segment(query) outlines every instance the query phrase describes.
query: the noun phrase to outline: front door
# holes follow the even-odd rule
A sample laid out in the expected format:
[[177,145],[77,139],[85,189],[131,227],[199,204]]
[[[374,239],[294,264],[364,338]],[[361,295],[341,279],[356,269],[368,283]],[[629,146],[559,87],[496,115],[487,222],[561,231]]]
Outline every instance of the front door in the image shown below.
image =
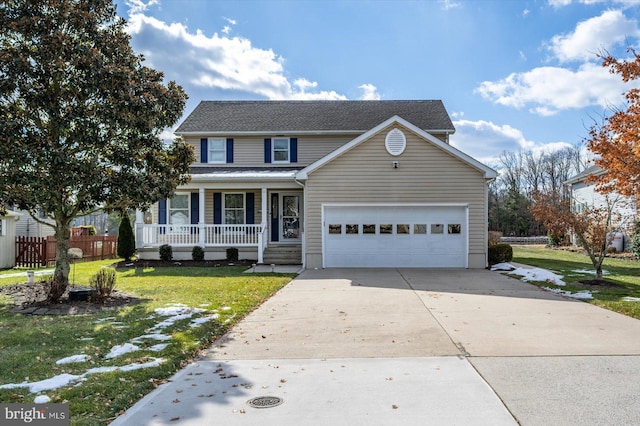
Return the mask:
[[300,195],[289,195],[283,194],[281,197],[281,219],[280,224],[281,236],[280,241],[285,242],[296,242],[300,241],[300,234],[301,230],[300,223]]

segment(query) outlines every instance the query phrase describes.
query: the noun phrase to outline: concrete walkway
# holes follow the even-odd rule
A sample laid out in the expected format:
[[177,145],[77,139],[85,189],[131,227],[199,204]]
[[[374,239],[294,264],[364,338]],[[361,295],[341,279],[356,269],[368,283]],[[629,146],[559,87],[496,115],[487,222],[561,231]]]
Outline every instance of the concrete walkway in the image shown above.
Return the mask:
[[[383,269],[379,270],[337,269],[306,271],[251,314],[199,359],[131,408],[114,425],[214,424],[313,425],[387,425],[391,424],[434,425],[640,424],[640,321],[550,293],[490,271],[451,270]],[[259,396],[275,396],[285,402],[268,410],[250,407],[246,402]]]

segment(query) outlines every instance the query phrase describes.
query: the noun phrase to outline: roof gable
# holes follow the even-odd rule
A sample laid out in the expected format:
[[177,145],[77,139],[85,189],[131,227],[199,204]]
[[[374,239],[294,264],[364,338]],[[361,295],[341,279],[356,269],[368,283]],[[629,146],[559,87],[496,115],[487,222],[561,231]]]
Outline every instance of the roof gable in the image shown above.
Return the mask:
[[202,101],[174,132],[178,134],[197,133],[205,134],[290,133],[314,133],[349,132],[362,133],[372,128],[389,117],[396,115],[401,116],[423,130],[435,133],[454,133],[455,129],[441,100],[385,100],[383,101]]
[[424,131],[408,121],[398,116],[393,116],[334,151],[328,155],[313,163],[297,173],[296,178],[300,180],[306,180],[309,174],[347,152],[370,138],[385,128],[393,124],[398,124],[417,134],[417,135],[472,167],[483,173],[486,179],[492,179],[497,177],[497,172],[464,153]]

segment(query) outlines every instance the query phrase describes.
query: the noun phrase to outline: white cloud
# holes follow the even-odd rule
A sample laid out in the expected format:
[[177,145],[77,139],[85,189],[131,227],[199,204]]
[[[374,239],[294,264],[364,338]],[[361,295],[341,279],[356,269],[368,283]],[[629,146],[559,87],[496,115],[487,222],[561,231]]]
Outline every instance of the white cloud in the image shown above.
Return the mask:
[[624,44],[627,38],[640,36],[636,19],[627,19],[620,10],[607,10],[600,15],[578,23],[573,33],[557,35],[552,38],[548,48],[560,62],[577,61],[588,61],[598,59],[596,54],[603,50],[610,50],[612,46]]
[[237,20],[231,19],[232,18],[223,17],[224,20],[231,25],[237,25]]
[[232,30],[231,27],[227,25],[226,27],[225,25],[221,31],[223,33],[228,35],[229,34],[230,34]]
[[441,5],[442,5],[442,9],[447,10],[462,7],[462,3],[454,1],[455,0],[438,0]]
[[130,14],[143,12],[149,9],[151,6],[160,4],[160,0],[149,0],[145,2],[144,0],[126,0],[125,2],[129,9]]
[[380,100],[381,98],[380,94],[377,92],[377,88],[375,85],[371,84],[363,84],[357,87],[363,91],[362,97],[361,95],[360,99],[363,100]]
[[623,101],[622,93],[628,89],[617,75],[610,74],[608,70],[599,65],[592,63],[587,63],[580,66],[578,70],[574,71],[568,69],[555,67],[539,67],[526,72],[514,73],[499,81],[484,81],[474,90],[486,99],[498,104],[519,109],[530,105],[530,111],[539,115],[546,116],[555,114],[560,111],[595,106],[607,107],[611,105],[618,105]]
[[270,49],[263,49],[253,46],[250,40],[241,37],[207,36],[200,31],[190,32],[186,26],[180,23],[167,23],[141,13],[132,13],[129,18],[128,31],[133,36],[136,49],[143,52],[151,66],[163,70],[169,79],[175,80],[182,85],[191,85],[198,89],[216,89],[243,92],[270,99],[347,99],[334,91],[307,91],[318,87],[316,82],[312,83],[300,78],[292,85],[285,75],[283,64],[284,60]]
[[488,165],[495,164],[502,151],[515,152],[522,150],[527,150],[535,153],[542,152],[553,152],[571,145],[565,142],[555,142],[543,144],[528,140],[520,130],[506,124],[500,125],[487,121],[457,120],[453,122],[457,132],[449,138],[451,145]]

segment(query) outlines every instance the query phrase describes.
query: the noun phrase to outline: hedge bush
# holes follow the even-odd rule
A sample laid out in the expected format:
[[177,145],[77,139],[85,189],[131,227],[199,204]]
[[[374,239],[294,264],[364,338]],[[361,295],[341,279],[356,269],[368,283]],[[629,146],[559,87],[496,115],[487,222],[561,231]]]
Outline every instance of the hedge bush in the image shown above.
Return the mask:
[[510,262],[513,257],[513,251],[511,245],[507,244],[498,244],[488,247],[488,260],[491,265],[504,262]]
[[204,259],[205,254],[203,249],[199,246],[194,246],[191,253],[193,261],[203,261]]
[[159,256],[160,260],[165,261],[171,261],[173,258],[172,248],[169,244],[164,244],[159,247]]
[[239,258],[239,250],[236,248],[231,247],[233,248],[228,248],[226,251],[226,260],[232,262],[236,262]]
[[127,215],[126,210],[123,214],[120,222],[117,240],[117,255],[127,261],[131,260],[136,251],[135,242],[135,237],[133,232],[128,214]]

